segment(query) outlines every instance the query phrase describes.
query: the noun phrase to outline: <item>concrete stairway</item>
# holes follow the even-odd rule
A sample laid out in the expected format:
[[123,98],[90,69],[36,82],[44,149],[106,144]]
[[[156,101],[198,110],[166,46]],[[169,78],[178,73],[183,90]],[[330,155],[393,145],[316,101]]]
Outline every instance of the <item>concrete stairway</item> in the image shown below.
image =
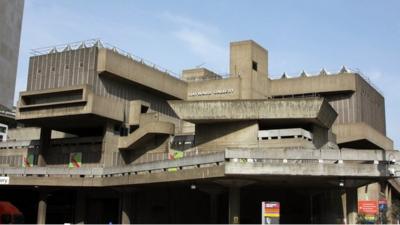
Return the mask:
[[125,137],[120,137],[118,146],[120,150],[130,149],[134,149],[142,143],[152,138],[156,135],[169,135],[174,133],[174,124],[169,122],[159,121],[150,121],[138,127],[134,132]]

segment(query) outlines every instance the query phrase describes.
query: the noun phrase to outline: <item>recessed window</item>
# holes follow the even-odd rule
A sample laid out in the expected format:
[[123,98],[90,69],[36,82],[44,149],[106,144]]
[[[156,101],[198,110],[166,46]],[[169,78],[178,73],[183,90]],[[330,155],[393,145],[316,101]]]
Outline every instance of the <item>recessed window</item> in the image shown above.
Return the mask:
[[253,61],[252,62],[252,69],[256,71],[257,71],[258,67],[258,66],[257,62]]
[[69,66],[67,65],[65,65],[65,69],[69,69]]
[[80,62],[79,66],[82,67],[83,67],[84,63],[83,65],[83,62]]

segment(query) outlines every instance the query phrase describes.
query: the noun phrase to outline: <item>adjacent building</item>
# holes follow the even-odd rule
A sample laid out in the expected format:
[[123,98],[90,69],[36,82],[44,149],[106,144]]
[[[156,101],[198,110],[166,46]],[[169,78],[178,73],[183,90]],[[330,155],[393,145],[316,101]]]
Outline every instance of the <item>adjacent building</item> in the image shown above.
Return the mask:
[[0,142],[7,140],[7,130],[9,125],[15,126],[15,114],[13,111],[13,106],[15,87],[20,41],[22,20],[24,1],[22,0],[2,0],[0,3],[0,131]]
[[324,70],[312,76],[302,73],[299,77],[290,78],[285,74],[279,79],[270,79],[268,69],[268,51],[252,40],[230,43],[230,76],[222,76],[205,68],[186,69],[178,79],[159,67],[112,46],[105,46],[98,39],[46,49],[40,49],[30,58],[27,89],[20,95],[15,118],[26,127],[12,130],[14,140],[0,144],[0,174],[4,181],[0,188],[6,200],[13,202],[25,215],[26,222],[52,223],[261,223],[261,203],[267,201],[280,202],[280,223],[354,223],[357,218],[357,204],[359,200],[387,201],[388,210],[383,212],[392,222],[391,205],[398,185],[395,179],[400,175],[400,153],[393,149],[393,143],[386,135],[384,97],[358,73],[343,67],[338,73],[329,74]]

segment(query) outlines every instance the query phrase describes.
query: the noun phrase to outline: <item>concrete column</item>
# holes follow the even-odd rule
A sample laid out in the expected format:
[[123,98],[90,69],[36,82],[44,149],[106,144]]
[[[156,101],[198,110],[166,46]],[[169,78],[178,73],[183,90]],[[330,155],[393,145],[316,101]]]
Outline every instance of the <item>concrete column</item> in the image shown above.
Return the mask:
[[346,193],[347,192],[343,191],[342,190],[341,195],[342,210],[343,224],[347,224],[347,208]]
[[233,186],[229,188],[229,223],[232,224],[239,224],[240,222],[240,187],[234,186]]
[[132,196],[131,192],[125,191],[121,193],[120,200],[120,217],[121,224],[131,224],[133,220],[132,211]]
[[325,128],[318,125],[313,125],[312,129],[313,137],[313,143],[314,145],[317,149],[320,148],[324,147],[327,144],[328,140],[328,129]]
[[85,223],[86,211],[86,195],[85,191],[82,190],[78,190],[77,193],[75,209],[75,224],[83,224]]
[[38,157],[38,166],[45,166],[46,164],[46,153],[50,147],[51,135],[51,129],[42,127],[40,133],[40,145]]
[[346,190],[346,204],[347,220],[347,224],[356,224],[357,220],[358,209],[357,204],[358,204],[357,189],[355,188],[347,189]]
[[221,187],[213,186],[201,186],[200,185],[199,190],[206,193],[210,196],[210,203],[209,207],[210,211],[209,210],[210,219],[209,223],[213,224],[217,224],[218,222],[218,196],[225,190]]
[[216,193],[211,193],[210,198],[210,223],[213,224],[217,224],[218,222],[218,194]]
[[118,150],[118,144],[119,134],[115,134],[114,131],[114,126],[115,124],[111,122],[107,122],[105,127],[104,128],[104,132],[102,142],[102,160],[103,166],[112,166],[113,162],[113,152],[117,150]]
[[46,223],[46,219],[47,201],[47,193],[45,192],[41,192],[39,195],[38,209],[37,216],[37,224],[44,224]]

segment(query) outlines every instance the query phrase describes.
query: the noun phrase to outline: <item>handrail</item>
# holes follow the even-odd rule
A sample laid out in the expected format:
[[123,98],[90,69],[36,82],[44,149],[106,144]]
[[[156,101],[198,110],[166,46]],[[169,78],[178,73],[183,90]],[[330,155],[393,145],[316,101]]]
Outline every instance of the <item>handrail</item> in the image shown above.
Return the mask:
[[[384,162],[384,164],[393,164],[400,159],[400,152],[396,151],[343,149],[341,150],[317,150],[271,149],[267,150],[241,149],[225,149],[227,150],[215,153],[194,156],[173,160],[156,161],[145,163],[126,166],[112,167],[93,167],[71,168],[37,167],[15,168],[5,167],[7,168],[0,168],[0,174],[5,175],[37,175],[41,176],[62,175],[71,176],[75,175],[108,177],[109,176],[122,175],[142,172],[165,171],[171,168],[181,169],[186,167],[193,168],[198,168],[202,165],[207,164],[213,164],[217,165],[226,162],[236,162],[232,159],[276,159],[283,160],[282,163],[286,160],[317,160],[321,163],[327,160],[346,161],[359,161],[361,165],[364,161],[380,162]],[[252,160],[246,162],[254,162]]]

